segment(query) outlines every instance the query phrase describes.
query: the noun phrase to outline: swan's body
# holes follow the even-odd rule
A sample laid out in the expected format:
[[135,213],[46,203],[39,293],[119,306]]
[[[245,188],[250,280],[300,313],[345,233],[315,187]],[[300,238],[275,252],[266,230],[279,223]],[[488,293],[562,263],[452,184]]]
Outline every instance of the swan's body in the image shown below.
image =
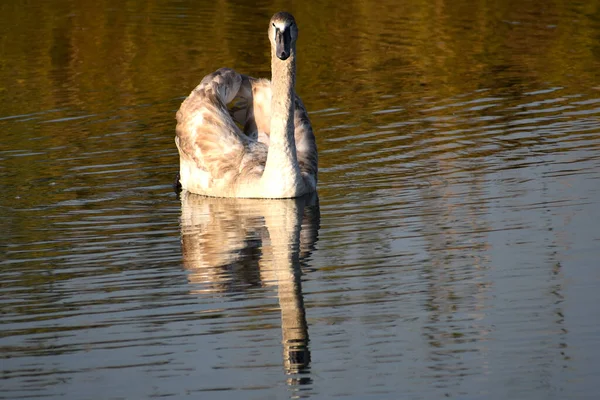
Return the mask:
[[[286,13],[277,13],[272,17],[270,27],[272,80],[256,79],[239,74],[233,70],[224,68],[206,76],[182,104],[177,114],[177,131],[176,142],[180,156],[180,183],[183,189],[193,193],[218,197],[269,198],[286,198],[297,197],[316,190],[318,161],[315,139],[305,108],[295,93],[295,66],[297,30],[293,16]],[[247,105],[231,115],[226,105],[235,98]],[[237,126],[236,121],[244,126],[244,132]]]

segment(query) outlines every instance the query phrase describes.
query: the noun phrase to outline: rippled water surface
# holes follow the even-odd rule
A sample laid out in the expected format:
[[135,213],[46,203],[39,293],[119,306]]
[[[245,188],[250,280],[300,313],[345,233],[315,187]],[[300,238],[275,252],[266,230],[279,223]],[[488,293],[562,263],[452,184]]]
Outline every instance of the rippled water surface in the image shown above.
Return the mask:
[[319,196],[283,201],[218,200],[186,195],[177,198],[171,187],[179,162],[174,142],[174,115],[182,100],[207,72],[226,65],[253,76],[269,76],[267,22],[283,4],[169,0],[80,2],[55,0],[43,2],[0,2],[0,278],[2,294],[0,398],[137,399],[156,397],[234,399],[296,398],[407,399],[457,398],[526,399],[596,398],[600,371],[600,50],[600,2],[468,1],[353,1],[297,4],[291,7],[300,28],[297,90],[310,112],[320,151]]

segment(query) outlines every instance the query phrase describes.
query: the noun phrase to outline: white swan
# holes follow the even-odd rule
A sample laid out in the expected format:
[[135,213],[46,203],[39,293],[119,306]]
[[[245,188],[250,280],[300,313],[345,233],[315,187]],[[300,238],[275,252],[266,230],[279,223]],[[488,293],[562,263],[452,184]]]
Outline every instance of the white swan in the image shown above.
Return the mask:
[[[317,183],[318,161],[315,139],[307,113],[301,101],[295,94],[296,44],[298,31],[293,15],[280,11],[271,18],[268,33],[271,44],[271,58],[272,80],[259,80],[239,74],[233,70],[224,68],[206,76],[185,100],[177,113],[176,143],[180,156],[180,167],[179,180],[182,188],[193,193],[217,197],[261,198],[291,198],[315,191]],[[235,113],[236,119],[230,115],[227,106],[235,97],[247,106]],[[237,126],[236,122],[244,124],[244,132]]]

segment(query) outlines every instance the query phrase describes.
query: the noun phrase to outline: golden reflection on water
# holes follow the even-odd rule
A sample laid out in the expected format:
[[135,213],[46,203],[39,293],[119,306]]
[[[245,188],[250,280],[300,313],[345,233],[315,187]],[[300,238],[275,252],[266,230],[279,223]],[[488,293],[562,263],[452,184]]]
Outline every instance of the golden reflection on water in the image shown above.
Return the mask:
[[[199,288],[193,292],[200,294],[216,294],[244,288],[253,285],[276,285],[281,313],[281,321],[284,367],[287,374],[296,374],[305,370],[310,364],[309,340],[301,284],[301,265],[309,256],[317,240],[319,225],[319,208],[316,194],[297,199],[277,200],[226,199],[205,197],[183,192],[181,196],[181,235],[183,264],[188,272],[189,282]],[[253,273],[257,273],[257,279],[252,278]]]
[[[356,109],[367,105],[380,94],[407,92],[444,98],[479,88],[509,87],[537,82],[571,82],[587,86],[597,85],[595,68],[600,54],[596,37],[597,25],[571,23],[576,14],[598,15],[598,1],[583,2],[573,7],[570,3],[553,2],[539,6],[537,2],[503,1],[490,4],[484,1],[382,1],[376,2],[349,0],[341,6],[336,2],[324,2],[307,7],[291,7],[300,25],[298,90],[314,110],[324,109],[351,93],[360,93],[351,104]],[[0,6],[6,22],[1,26],[3,64],[1,96],[5,107],[3,114],[8,115],[67,106],[89,108],[92,102],[95,106],[138,105],[141,98],[160,99],[186,95],[207,72],[227,65],[250,75],[268,75],[268,50],[265,21],[280,4],[233,4],[226,1],[204,2],[181,1],[176,5],[167,0],[114,2],[108,1],[77,3],[57,0],[39,3],[8,2]],[[35,97],[28,95],[33,88],[37,89]],[[577,46],[573,46],[572,37],[577,37]],[[26,110],[20,103],[27,99]]]
[[[397,115],[425,123],[422,113],[428,101],[435,102],[483,88],[511,97],[541,86],[567,86],[573,91],[597,88],[597,72],[600,68],[597,18],[573,23],[577,15],[599,15],[599,1],[582,2],[578,4],[505,1],[490,3],[483,1],[385,1],[349,1],[342,4],[331,2],[291,7],[300,25],[298,91],[312,113],[319,146],[327,156],[320,159],[324,172],[364,153],[363,146],[349,147],[341,159],[329,152],[340,133],[331,127],[348,127],[350,133],[398,122]],[[152,127],[165,132],[161,146],[167,148],[174,123],[171,117],[179,102],[207,73],[225,65],[254,76],[268,76],[268,48],[265,23],[273,11],[281,7],[279,3],[242,4],[226,2],[110,1],[76,3],[65,0],[36,3],[4,2],[0,7],[5,23],[1,24],[0,117],[63,109],[60,116],[97,120],[102,126],[76,126],[54,135],[53,127],[39,126],[36,131],[19,134],[13,130],[7,133],[12,147],[39,150],[80,143],[82,152],[88,151],[98,129],[115,129],[104,122],[113,118],[126,119],[132,114],[125,109],[164,102],[157,110],[159,118],[148,117],[137,127],[123,125],[124,130]],[[114,140],[128,141],[129,158],[143,158],[149,144],[140,145],[139,138],[125,135]],[[19,181],[32,180],[26,159],[12,159],[11,168]],[[120,158],[116,152],[106,152],[93,158],[96,164],[111,164]],[[52,165],[54,177],[67,175],[64,162]],[[32,134],[44,136],[43,147],[29,141]],[[175,151],[159,162],[176,164]],[[54,119],[55,115],[40,115],[32,120]],[[449,137],[449,144],[461,145],[460,138]],[[411,126],[404,126],[404,135],[411,132]],[[336,112],[317,114],[332,107]],[[452,152],[453,145],[439,151]],[[447,110],[438,114],[448,119]],[[514,146],[527,146],[517,140]]]

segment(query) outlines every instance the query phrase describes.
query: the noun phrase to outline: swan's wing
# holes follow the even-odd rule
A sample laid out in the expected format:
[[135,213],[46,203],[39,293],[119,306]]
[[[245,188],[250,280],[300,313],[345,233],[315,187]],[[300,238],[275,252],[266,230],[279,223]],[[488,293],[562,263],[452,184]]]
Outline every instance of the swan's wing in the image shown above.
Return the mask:
[[256,79],[248,76],[242,75],[242,82],[239,90],[233,102],[234,104],[230,111],[233,117],[237,123],[244,127],[244,132],[247,136],[258,139],[261,143],[269,144],[268,138],[270,126],[271,92],[270,81],[266,79]]
[[316,188],[318,169],[318,155],[315,136],[313,132],[308,114],[300,98],[296,95],[294,119],[295,129],[294,135],[298,162],[301,172],[306,182],[314,188]]
[[236,96],[242,82],[242,76],[233,70],[223,68],[211,74],[207,75],[182,104],[177,114],[176,143],[180,153],[181,161],[193,164],[200,174],[205,173],[206,186],[211,186],[215,180],[221,180],[225,182],[233,182],[242,174],[247,174],[256,171],[262,171],[266,157],[266,151],[245,135],[236,124],[229,112],[226,105]]
[[257,139],[257,130],[255,126],[246,126],[246,122],[254,121],[253,113],[251,85],[250,85],[248,77],[241,75],[242,79],[242,83],[237,94],[231,102],[227,105],[230,115],[238,126],[243,128],[244,133],[249,137],[255,140]]

